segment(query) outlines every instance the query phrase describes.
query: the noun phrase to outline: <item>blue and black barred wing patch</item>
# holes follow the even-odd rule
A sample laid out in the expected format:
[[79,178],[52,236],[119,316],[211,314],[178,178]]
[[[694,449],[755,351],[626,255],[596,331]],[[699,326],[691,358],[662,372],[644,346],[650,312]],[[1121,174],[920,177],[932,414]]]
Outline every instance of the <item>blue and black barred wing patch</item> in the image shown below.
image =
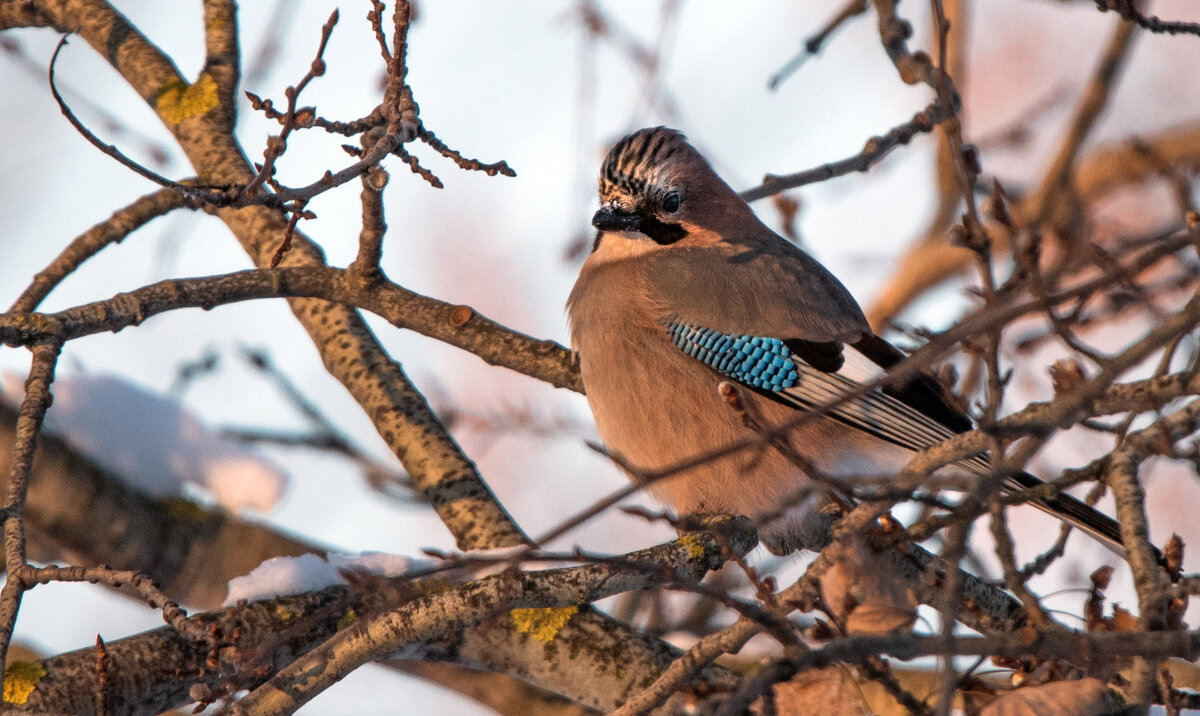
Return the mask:
[[[726,334],[700,325],[674,323],[665,324],[672,341],[684,352],[722,375],[741,383],[778,402],[803,410],[840,401],[846,394],[858,390],[864,380],[868,382],[883,374],[879,366],[851,346],[845,346],[846,359],[835,371],[817,369],[789,347],[787,341],[772,337]],[[829,411],[829,416],[845,424],[907,449],[917,451],[942,442],[958,432],[896,396],[877,389],[838,404]],[[978,459],[967,459],[966,463],[977,469],[984,466],[974,464]]]
[[782,340],[768,337],[721,333],[712,329],[690,324],[668,323],[666,326],[673,341],[682,351],[725,376],[745,385],[767,391],[781,391],[796,385],[799,378],[798,366],[791,356],[791,352]]

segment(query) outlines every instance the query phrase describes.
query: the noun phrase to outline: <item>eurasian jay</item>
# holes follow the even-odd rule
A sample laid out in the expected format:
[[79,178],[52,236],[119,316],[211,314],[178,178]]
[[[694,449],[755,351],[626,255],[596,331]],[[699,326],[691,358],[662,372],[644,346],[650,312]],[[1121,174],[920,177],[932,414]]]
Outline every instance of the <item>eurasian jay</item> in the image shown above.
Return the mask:
[[[660,127],[640,130],[617,142],[604,161],[599,184],[601,206],[591,221],[599,233],[567,302],[572,346],[578,354],[588,401],[604,444],[638,470],[660,470],[759,436],[872,380],[905,355],[872,332],[852,295],[822,264],[766,227],[677,130]],[[763,544],[776,555],[815,545],[817,493],[797,499],[804,487],[814,487],[804,468],[835,477],[894,474],[918,451],[972,428],[971,420],[953,406],[938,381],[921,374],[901,386],[885,386],[848,401],[786,432],[786,443],[774,441],[707,460],[649,486],[649,491],[681,514],[718,512],[777,517],[759,529]],[[1031,503],[1123,552],[1118,526],[1113,520],[1065,493]],[[945,469],[967,475],[988,473],[986,456],[974,456]],[[1023,472],[1005,477],[1005,489],[1033,488],[1042,481]]]

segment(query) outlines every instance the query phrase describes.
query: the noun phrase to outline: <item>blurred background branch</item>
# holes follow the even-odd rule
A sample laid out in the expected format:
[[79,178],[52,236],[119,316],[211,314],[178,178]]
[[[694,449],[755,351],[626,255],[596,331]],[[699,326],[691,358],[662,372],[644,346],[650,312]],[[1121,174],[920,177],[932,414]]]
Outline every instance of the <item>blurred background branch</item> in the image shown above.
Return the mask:
[[[451,691],[505,713],[768,712],[920,713],[1103,712],[1119,698],[1174,710],[1195,706],[1197,633],[1186,625],[1196,577],[1187,574],[1198,455],[1200,230],[1194,178],[1200,163],[1200,95],[1179,69],[1200,63],[1195,8],[1182,1],[1063,3],[877,0],[716,10],[680,0],[635,5],[581,0],[569,10],[373,2],[366,20],[284,1],[240,8],[225,0],[166,10],[130,1],[0,2],[1,103],[12,120],[0,145],[4,203],[0,283],[11,295],[0,338],[35,350],[33,381],[21,392],[28,351],[1,351],[0,474],[7,478],[2,642],[35,642],[43,658],[9,654],[5,707],[79,713],[135,713],[208,703],[249,712],[363,712],[388,703],[377,672],[369,688],[313,689],[283,705],[272,688],[236,694],[311,664],[324,688],[367,657],[435,684],[442,713],[465,709]],[[859,502],[825,510],[829,546],[817,555],[772,561],[717,519],[701,537],[682,519],[646,507],[611,508],[639,491],[620,488],[619,457],[592,452],[576,358],[564,347],[561,302],[586,250],[594,171],[607,144],[628,130],[658,122],[681,127],[748,200],[773,197],[771,222],[847,279],[877,330],[902,333],[917,352],[891,379],[932,369],[981,427],[920,454],[903,473],[842,487]],[[346,586],[307,585],[222,609],[235,579],[316,559],[333,572],[338,551],[416,553],[426,547],[441,561],[396,579],[343,570]],[[1066,489],[1090,490],[1123,524],[1128,567],[1018,508]],[[988,448],[997,470],[1035,470],[1051,484],[1000,499],[988,487],[931,471]],[[390,654],[347,648],[361,632],[400,620],[427,630]],[[59,35],[71,30],[92,48],[63,47],[51,92],[43,79]],[[101,150],[165,181],[157,190],[71,133],[58,110]],[[550,557],[573,564],[566,587],[538,571]],[[126,620],[107,593],[153,604]],[[703,582],[678,560],[727,567]],[[941,657],[937,668],[897,667],[916,655]],[[87,639],[55,635],[75,618]]]

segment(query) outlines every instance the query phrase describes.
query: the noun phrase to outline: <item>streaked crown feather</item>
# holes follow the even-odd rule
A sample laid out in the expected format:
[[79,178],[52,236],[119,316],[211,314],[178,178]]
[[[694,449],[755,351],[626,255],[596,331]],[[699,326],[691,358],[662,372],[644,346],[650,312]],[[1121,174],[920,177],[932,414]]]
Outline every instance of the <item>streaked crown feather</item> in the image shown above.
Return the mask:
[[672,161],[699,156],[680,131],[661,126],[639,130],[625,137],[616,143],[609,152],[600,172],[599,192],[602,199],[617,193],[633,196],[644,195],[648,188],[657,184],[663,179],[663,173],[671,167]]

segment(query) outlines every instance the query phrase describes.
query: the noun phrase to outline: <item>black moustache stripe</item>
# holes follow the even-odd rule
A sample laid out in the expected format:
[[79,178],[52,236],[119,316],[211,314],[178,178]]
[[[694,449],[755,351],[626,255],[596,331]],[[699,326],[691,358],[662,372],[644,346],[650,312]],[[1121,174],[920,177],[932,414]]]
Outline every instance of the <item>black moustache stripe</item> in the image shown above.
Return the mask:
[[643,217],[639,224],[638,230],[648,236],[657,243],[661,245],[669,245],[687,236],[687,231],[679,224],[667,223],[653,217]]
[[[638,230],[660,245],[669,245],[685,237],[688,233],[681,225],[666,223],[652,218],[643,218],[639,224]],[[595,252],[599,247],[604,231],[597,231],[590,251]]]

